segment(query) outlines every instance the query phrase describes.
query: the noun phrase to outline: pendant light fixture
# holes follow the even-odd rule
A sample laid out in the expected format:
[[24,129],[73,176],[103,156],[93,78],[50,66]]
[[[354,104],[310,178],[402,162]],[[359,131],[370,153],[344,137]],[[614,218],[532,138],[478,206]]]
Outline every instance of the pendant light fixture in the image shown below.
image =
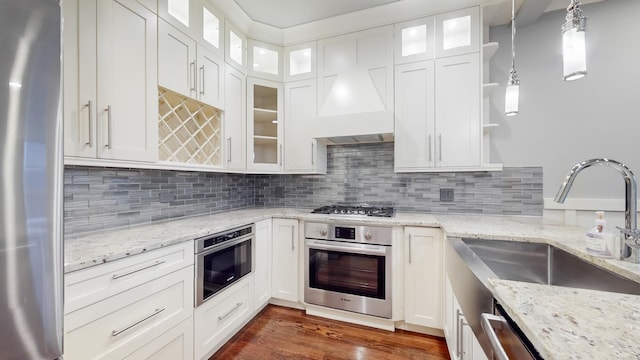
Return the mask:
[[563,61],[563,79],[567,81],[577,80],[587,75],[586,66],[586,51],[585,40],[586,18],[582,12],[581,3],[575,0],[571,0],[570,4],[567,8],[566,22],[562,25]]
[[517,115],[518,111],[519,95],[519,80],[515,68],[515,44],[514,42],[516,30],[515,19],[515,0],[512,0],[512,17],[511,22],[512,34],[511,38],[512,52],[512,56],[511,69],[509,73],[509,78],[506,89],[505,100],[505,116],[512,116]]

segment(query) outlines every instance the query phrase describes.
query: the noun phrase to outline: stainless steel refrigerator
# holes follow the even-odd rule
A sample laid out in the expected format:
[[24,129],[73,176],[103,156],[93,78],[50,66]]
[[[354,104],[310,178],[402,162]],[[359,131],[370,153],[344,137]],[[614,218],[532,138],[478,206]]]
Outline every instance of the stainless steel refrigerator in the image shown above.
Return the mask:
[[61,13],[59,0],[0,0],[0,314],[0,360],[56,359],[62,357],[62,281],[63,263],[62,240],[62,197],[61,100]]

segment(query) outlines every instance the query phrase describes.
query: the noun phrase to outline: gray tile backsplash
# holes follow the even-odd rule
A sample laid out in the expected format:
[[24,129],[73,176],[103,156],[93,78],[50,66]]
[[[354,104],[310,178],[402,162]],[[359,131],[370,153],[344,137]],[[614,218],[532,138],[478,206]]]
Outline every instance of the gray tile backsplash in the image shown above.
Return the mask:
[[[542,167],[520,167],[506,168],[501,172],[441,173],[407,173],[397,174],[393,172],[393,143],[330,146],[328,150],[328,171],[326,175],[253,175],[136,169],[121,169],[69,166],[65,167],[64,204],[65,234],[75,234],[98,230],[256,206],[271,207],[315,207],[336,203],[392,204],[400,211],[534,215],[542,215]],[[440,202],[440,188],[454,188],[454,201]]]

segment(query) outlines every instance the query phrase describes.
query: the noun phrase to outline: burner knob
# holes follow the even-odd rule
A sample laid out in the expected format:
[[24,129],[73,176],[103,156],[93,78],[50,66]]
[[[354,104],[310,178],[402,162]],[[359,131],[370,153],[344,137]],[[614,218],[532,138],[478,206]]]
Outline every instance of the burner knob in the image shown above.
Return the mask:
[[323,228],[322,230],[321,228],[319,232],[321,236],[325,236],[329,233],[328,232],[327,230]]
[[366,232],[364,235],[365,239],[367,240],[371,240],[373,238],[373,234],[370,232]]

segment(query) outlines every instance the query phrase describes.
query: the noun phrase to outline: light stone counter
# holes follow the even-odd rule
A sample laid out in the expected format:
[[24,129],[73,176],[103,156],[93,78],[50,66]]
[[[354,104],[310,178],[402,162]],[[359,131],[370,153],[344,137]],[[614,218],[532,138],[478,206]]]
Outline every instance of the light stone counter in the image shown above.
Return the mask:
[[490,279],[489,284],[495,297],[545,359],[605,359],[609,360],[620,359],[640,359],[640,296],[528,283],[504,280]]
[[[539,217],[495,216],[398,213],[392,218],[347,217],[343,216],[310,214],[310,209],[259,208],[232,211],[211,215],[194,217],[153,224],[94,233],[65,238],[65,273],[181,242],[272,217],[299,219],[305,221],[331,221],[343,223],[395,226],[416,226],[441,227],[447,236],[548,243],[633,280],[640,282],[640,265],[617,260],[603,259],[591,256],[584,251],[584,236],[586,229],[549,223]],[[640,322],[640,297],[592,291],[498,280],[491,280],[494,295],[503,305],[537,348],[550,359],[640,359]]]

